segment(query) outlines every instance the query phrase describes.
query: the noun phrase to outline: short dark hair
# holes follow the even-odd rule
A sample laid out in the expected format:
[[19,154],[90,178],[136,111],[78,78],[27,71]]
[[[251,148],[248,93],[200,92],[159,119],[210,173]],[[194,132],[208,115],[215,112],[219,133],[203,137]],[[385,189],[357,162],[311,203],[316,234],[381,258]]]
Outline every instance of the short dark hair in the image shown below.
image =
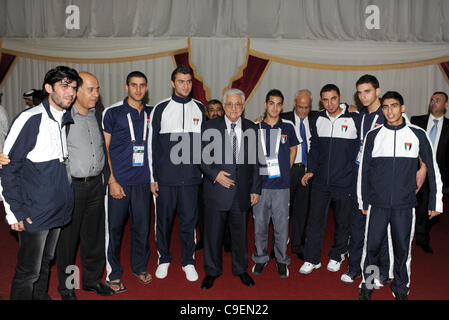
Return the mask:
[[210,105],[218,104],[223,108],[222,102],[217,99],[212,99],[207,102],[205,108],[206,106],[206,110],[208,110]]
[[322,95],[322,93],[332,91],[336,91],[338,95],[340,95],[340,91],[338,87],[334,84],[326,84],[325,87],[324,85],[320,91],[320,98]]
[[401,94],[395,91],[388,91],[382,96],[381,101],[381,107],[386,99],[394,99],[399,101],[400,105],[403,105],[404,103],[404,102],[403,98]]
[[356,87],[362,84],[370,83],[374,88],[374,89],[378,89],[380,87],[378,79],[374,76],[369,74],[365,74],[358,79],[356,83]]
[[445,92],[441,91],[437,91],[433,93],[432,96],[438,94],[440,94],[444,95],[445,99],[445,102],[449,101],[448,100],[448,96]]
[[176,69],[172,72],[171,79],[173,81],[175,81],[176,75],[176,74],[180,73],[185,74],[190,74],[193,80],[193,71],[187,66],[183,64],[179,64]]
[[135,77],[140,78],[144,78],[146,83],[148,83],[147,78],[144,73],[143,73],[139,71],[131,71],[133,72],[129,73],[126,79],[126,83],[128,86],[131,79],[131,78]]
[[277,89],[272,89],[267,93],[266,97],[265,102],[268,102],[270,97],[280,97],[282,100],[282,104],[284,100],[284,97],[281,91]]
[[66,79],[71,82],[76,81],[78,87],[80,86],[81,80],[76,70],[66,66],[57,66],[57,67],[50,69],[46,74],[43,81],[42,90],[44,94],[45,98],[48,94],[45,88],[46,83],[47,84],[51,85],[52,88],[54,88],[54,84],[65,79]]

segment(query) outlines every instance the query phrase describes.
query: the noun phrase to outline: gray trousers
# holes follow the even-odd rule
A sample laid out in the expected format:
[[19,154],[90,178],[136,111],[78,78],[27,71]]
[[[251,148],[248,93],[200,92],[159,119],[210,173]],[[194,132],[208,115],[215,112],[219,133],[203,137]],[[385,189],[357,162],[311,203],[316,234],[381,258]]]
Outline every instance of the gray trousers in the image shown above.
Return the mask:
[[252,256],[252,260],[256,263],[264,263],[269,261],[268,250],[268,235],[270,219],[272,219],[274,231],[274,249],[276,261],[283,264],[290,264],[290,257],[286,255],[289,232],[289,210],[290,188],[285,189],[262,189],[262,193],[258,202],[253,208],[254,228],[256,252]]

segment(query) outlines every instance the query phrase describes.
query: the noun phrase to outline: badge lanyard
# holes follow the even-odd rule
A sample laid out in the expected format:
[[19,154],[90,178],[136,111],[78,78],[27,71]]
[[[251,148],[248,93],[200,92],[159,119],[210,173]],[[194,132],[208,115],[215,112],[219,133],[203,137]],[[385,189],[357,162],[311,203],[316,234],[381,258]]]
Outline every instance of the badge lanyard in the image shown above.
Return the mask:
[[135,166],[143,166],[144,164],[144,153],[145,149],[144,144],[146,140],[147,124],[147,113],[143,109],[144,115],[143,137],[143,141],[142,145],[136,145],[136,140],[132,121],[130,113],[127,114],[127,116],[129,127],[130,132],[131,140],[133,144],[133,154],[132,165]]
[[259,123],[260,132],[261,140],[261,144],[264,155],[266,159],[267,168],[268,172],[268,177],[271,178],[275,178],[280,177],[280,170],[278,158],[280,144],[281,136],[281,128],[278,129],[278,132],[276,142],[275,157],[271,158],[268,157],[267,148],[266,150],[265,132],[266,130],[261,128],[261,123]]

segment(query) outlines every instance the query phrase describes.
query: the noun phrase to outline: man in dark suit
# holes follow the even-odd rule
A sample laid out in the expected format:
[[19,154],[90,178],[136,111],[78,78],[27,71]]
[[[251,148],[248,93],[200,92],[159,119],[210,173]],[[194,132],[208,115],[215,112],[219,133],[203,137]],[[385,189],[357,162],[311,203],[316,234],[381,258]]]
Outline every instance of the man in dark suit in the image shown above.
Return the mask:
[[293,166],[290,171],[290,206],[292,223],[291,236],[291,251],[297,255],[299,259],[304,260],[303,253],[305,238],[305,230],[307,217],[309,208],[310,194],[310,185],[303,186],[300,181],[306,172],[307,162],[307,156],[310,149],[310,135],[309,118],[316,115],[316,111],[311,111],[312,93],[306,89],[297,91],[294,102],[294,110],[289,112],[281,113],[280,117],[294,123],[296,133],[300,143],[298,147],[295,160]]
[[[429,105],[429,114],[425,115],[411,117],[411,123],[417,125],[426,131],[432,143],[434,151],[436,154],[436,159],[440,172],[444,190],[449,187],[449,120],[444,116],[449,103],[447,93],[437,91],[432,96]],[[425,253],[434,253],[429,244],[430,242],[430,231],[432,226],[436,220],[428,216],[429,188],[429,182],[427,178],[421,189],[417,194],[418,204],[416,208],[416,220],[415,224],[416,244],[422,248]]]
[[[201,289],[208,289],[212,287],[215,279],[222,274],[222,250],[223,240],[227,219],[230,225],[232,249],[232,273],[240,277],[242,283],[247,286],[254,286],[254,282],[247,272],[248,263],[247,240],[247,225],[249,208],[258,202],[261,191],[261,179],[259,173],[257,139],[257,127],[253,122],[241,117],[244,110],[244,93],[237,89],[229,89],[223,96],[225,116],[210,120],[204,123],[203,132],[203,140],[202,169],[205,177],[204,184],[205,215],[204,242],[204,268],[206,275],[201,284]],[[212,135],[213,141],[208,144]]]

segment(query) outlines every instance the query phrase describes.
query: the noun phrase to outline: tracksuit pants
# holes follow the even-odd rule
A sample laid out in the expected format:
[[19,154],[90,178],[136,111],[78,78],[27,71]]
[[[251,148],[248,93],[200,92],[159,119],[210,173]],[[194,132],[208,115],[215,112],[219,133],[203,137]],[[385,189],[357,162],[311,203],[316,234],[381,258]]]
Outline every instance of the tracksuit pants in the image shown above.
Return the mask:
[[314,264],[319,264],[321,260],[321,250],[325,231],[328,212],[330,203],[333,202],[334,206],[335,225],[334,238],[334,244],[329,252],[330,259],[340,262],[343,254],[347,252],[351,206],[352,206],[350,194],[342,190],[337,190],[324,185],[317,184],[313,184],[311,194],[311,208],[306,233],[304,256],[305,261]]
[[283,264],[290,265],[290,258],[286,255],[289,230],[289,199],[290,193],[289,189],[262,189],[262,193],[258,202],[253,208],[254,228],[255,243],[256,251],[252,256],[252,260],[256,263],[265,263],[269,261],[268,250],[268,238],[270,219],[273,223],[274,233],[274,249],[276,261]]
[[374,276],[375,266],[377,262],[377,257],[381,249],[387,231],[388,223],[391,227],[391,233],[394,256],[394,266],[393,271],[394,275],[394,279],[391,284],[392,291],[403,294],[408,294],[410,286],[411,248],[411,244],[414,234],[415,216],[414,209],[398,209],[388,208],[370,207],[367,216],[367,225],[365,235],[365,241],[361,264],[363,269],[362,287],[370,290],[374,289]]
[[171,262],[172,258],[170,250],[170,241],[172,228],[175,215],[177,210],[179,215],[178,218],[180,235],[181,257],[181,263],[183,267],[190,264],[195,265],[194,255],[195,251],[196,237],[195,231],[198,215],[198,185],[176,186],[163,186],[159,185],[158,197],[155,199],[156,203],[155,209],[156,221],[156,243],[159,257],[158,264],[167,263]]
[[[361,275],[361,261],[365,236],[366,222],[366,216],[359,210],[358,205],[359,204],[352,200],[352,209],[350,223],[350,237],[348,247],[349,258],[348,269],[348,273],[352,275]],[[376,265],[378,265],[380,269],[380,278],[382,279],[393,278],[393,269],[392,271],[393,261],[391,243],[389,243],[389,238],[388,234],[385,234],[385,238],[383,239],[381,248]]]
[[140,273],[146,271],[150,253],[149,238],[148,240],[150,225],[151,196],[150,184],[122,186],[126,195],[123,199],[113,199],[108,190],[107,202],[106,206],[107,210],[106,219],[106,239],[107,279],[108,281],[120,279],[123,273],[123,269],[120,263],[120,251],[123,229],[129,213],[131,221],[131,265],[133,273]]

